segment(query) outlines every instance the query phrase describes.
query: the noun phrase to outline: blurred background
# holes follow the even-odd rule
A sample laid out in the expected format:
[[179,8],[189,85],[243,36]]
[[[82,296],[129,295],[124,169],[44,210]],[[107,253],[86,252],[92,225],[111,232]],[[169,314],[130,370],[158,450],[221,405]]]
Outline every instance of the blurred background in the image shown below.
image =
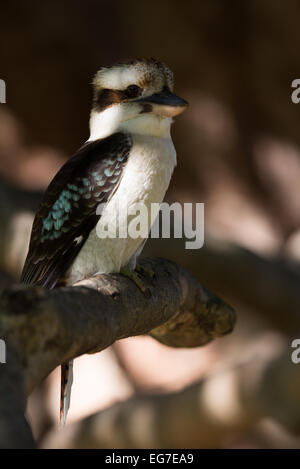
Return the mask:
[[[75,362],[75,374],[69,423],[139,393],[148,392],[163,393],[179,390],[199,379],[205,380],[212,374],[237,369],[240,363],[268,363],[282,354],[285,358],[275,373],[278,379],[292,365],[292,376],[298,366],[291,363],[291,340],[300,337],[300,106],[291,102],[291,82],[300,76],[299,2],[274,0],[203,0],[199,1],[153,0],[20,1],[12,0],[1,5],[0,28],[0,78],[6,81],[6,104],[0,104],[0,240],[1,289],[17,281],[25,258],[33,215],[42,193],[61,165],[89,136],[88,123],[92,93],[91,85],[92,77],[100,67],[117,61],[139,57],[154,57],[168,64],[174,72],[176,93],[188,100],[191,107],[174,122],[172,134],[178,156],[178,164],[166,198],[170,201],[205,202],[205,247],[198,251],[186,251],[182,240],[149,240],[144,251],[146,256],[161,256],[176,260],[193,272],[202,283],[233,306],[238,314],[237,325],[233,333],[202,348],[190,349],[171,349],[145,336],[120,341],[101,354],[79,357]],[[300,389],[299,381],[288,382],[287,373],[281,392],[271,394],[263,405],[268,408],[241,428],[228,420],[228,430],[219,432],[212,427],[209,441],[199,441],[199,447],[260,448],[300,447],[300,422],[291,403]],[[28,406],[28,415],[37,438],[42,442],[48,432],[58,426],[59,388],[59,370],[55,370],[31,397]],[[236,396],[219,386],[213,393],[213,404],[232,408]],[[273,386],[272,373],[267,384]]]

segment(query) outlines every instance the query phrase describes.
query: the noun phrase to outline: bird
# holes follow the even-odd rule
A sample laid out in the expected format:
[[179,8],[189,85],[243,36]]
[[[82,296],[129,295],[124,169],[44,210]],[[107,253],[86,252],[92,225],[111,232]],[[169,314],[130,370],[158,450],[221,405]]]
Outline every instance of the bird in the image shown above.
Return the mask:
[[[173,92],[174,82],[173,73],[165,63],[152,59],[137,59],[101,68],[93,78],[93,98],[89,124],[90,137],[59,170],[45,192],[33,222],[28,251],[21,276],[21,283],[42,286],[49,289],[73,285],[77,282],[96,274],[120,273],[132,279],[143,292],[144,290],[137,261],[147,238],[115,237],[98,237],[99,227],[105,223],[112,224],[117,207],[129,208],[136,203],[143,203],[149,211],[152,204],[161,204],[167,191],[176,162],[176,152],[170,132],[173,119],[187,108],[188,102]],[[61,365],[60,423],[65,425],[70,403],[73,374],[73,360]],[[119,228],[128,222],[128,213],[122,210],[118,220]],[[101,212],[96,209],[99,205],[103,207]]]

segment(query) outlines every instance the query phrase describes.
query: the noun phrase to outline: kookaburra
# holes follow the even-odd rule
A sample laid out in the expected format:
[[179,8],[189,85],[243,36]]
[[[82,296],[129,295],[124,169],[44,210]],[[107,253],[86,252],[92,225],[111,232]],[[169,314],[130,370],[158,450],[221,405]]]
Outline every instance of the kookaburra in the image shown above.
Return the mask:
[[[97,227],[104,220],[109,222],[118,206],[131,205],[141,202],[150,210],[152,203],[158,204],[162,202],[169,185],[172,173],[176,164],[176,153],[170,134],[172,118],[186,109],[187,102],[173,93],[173,74],[166,65],[153,59],[139,60],[100,69],[93,80],[94,97],[90,120],[90,138],[60,169],[48,187],[34,220],[28,253],[20,281],[29,284],[40,285],[51,289],[58,285],[69,285],[98,273],[132,272],[134,277],[137,257],[141,251],[146,239],[125,237],[99,237]],[[72,377],[72,362],[62,365],[61,420],[65,421],[69,406]],[[97,209],[98,205],[106,203],[100,215]],[[118,223],[127,223],[125,212]]]

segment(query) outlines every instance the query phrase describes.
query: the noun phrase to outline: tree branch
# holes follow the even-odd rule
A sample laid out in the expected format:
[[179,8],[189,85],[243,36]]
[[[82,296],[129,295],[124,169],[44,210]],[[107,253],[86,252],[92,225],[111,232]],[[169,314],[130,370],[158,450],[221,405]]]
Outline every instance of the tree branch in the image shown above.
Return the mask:
[[[221,296],[228,298],[231,303],[245,306],[260,315],[279,331],[291,334],[300,327],[300,285],[299,264],[297,269],[295,263],[293,267],[286,261],[278,256],[270,257],[264,257],[232,242],[218,240],[207,237],[204,247],[198,250],[185,250],[185,239],[150,239],[146,245],[144,251],[147,256],[156,257],[161,251],[169,259],[173,260],[184,266],[203,283],[209,285],[211,289]],[[285,310],[288,314],[281,314]]]
[[[215,338],[230,332],[234,326],[235,316],[234,310],[198,283],[196,279],[184,269],[173,262],[161,259],[149,259],[142,263],[156,272],[153,280],[147,280],[151,294],[150,298],[146,298],[137,288],[132,281],[118,274],[112,275],[99,275],[78,283],[76,286],[52,290],[46,290],[40,287],[17,286],[5,291],[0,300],[0,337],[6,340],[17,359],[10,361],[8,356],[7,364],[0,366],[0,389],[8,386],[15,387],[12,377],[15,373],[22,375],[26,392],[30,393],[33,388],[58,365],[84,353],[92,353],[103,350],[118,339],[148,333],[162,343],[177,347],[193,347],[203,345]],[[13,414],[14,408],[20,417],[20,406],[5,395],[0,395],[5,410]],[[3,421],[0,408],[0,428]]]

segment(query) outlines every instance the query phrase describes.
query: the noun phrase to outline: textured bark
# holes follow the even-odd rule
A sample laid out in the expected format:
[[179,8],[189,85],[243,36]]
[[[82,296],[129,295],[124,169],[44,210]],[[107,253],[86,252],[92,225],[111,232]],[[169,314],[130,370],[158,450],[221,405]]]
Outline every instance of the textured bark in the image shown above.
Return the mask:
[[[279,256],[273,256],[264,257],[248,249],[231,242],[214,239],[207,237],[204,247],[199,250],[185,250],[185,239],[157,240],[153,239],[146,244],[144,252],[147,256],[156,257],[161,251],[169,259],[173,260],[184,266],[202,283],[206,284],[219,295],[228,299],[230,303],[249,308],[267,321],[274,328],[281,332],[294,335],[295,331],[300,329],[300,274],[299,265],[292,265]],[[284,310],[288,314],[283,314]]]
[[[6,340],[15,359],[0,366],[0,390],[10,387],[19,390],[12,395],[2,392],[0,409],[5,415],[9,414],[12,418],[5,418],[0,414],[0,426],[5,425],[0,431],[8,433],[4,446],[17,446],[17,429],[15,425],[16,419],[22,419],[25,396],[22,392],[23,386],[27,394],[58,365],[84,353],[94,353],[104,349],[118,339],[148,333],[162,343],[178,347],[193,347],[202,345],[231,331],[235,322],[234,310],[198,283],[194,277],[181,267],[170,261],[159,259],[150,259],[142,262],[156,273],[154,279],[144,278],[151,294],[148,298],[139,291],[132,281],[118,274],[96,276],[81,282],[73,287],[57,289],[49,291],[39,287],[17,286],[4,292],[0,301],[0,337]],[[30,442],[30,433],[26,435]]]

